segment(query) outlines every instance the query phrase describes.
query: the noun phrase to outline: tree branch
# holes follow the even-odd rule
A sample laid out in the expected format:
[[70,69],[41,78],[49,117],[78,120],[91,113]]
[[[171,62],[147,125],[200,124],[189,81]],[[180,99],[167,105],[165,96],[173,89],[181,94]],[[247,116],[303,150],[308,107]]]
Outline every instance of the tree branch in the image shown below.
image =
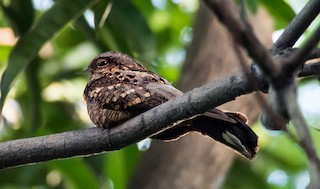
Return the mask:
[[310,64],[305,64],[303,69],[298,72],[298,77],[304,77],[309,76],[320,75],[320,61]]
[[285,60],[287,62],[284,68],[284,72],[287,73],[291,73],[291,74],[295,73],[298,68],[303,66],[303,62],[304,63],[306,58],[312,51],[317,45],[320,39],[320,24],[319,24],[314,32],[311,36],[301,48],[297,50],[297,52],[292,56],[289,59]]
[[235,97],[252,92],[254,89],[247,80],[245,75],[240,72],[236,72],[224,78],[219,80],[195,89],[185,94],[158,106],[118,126],[111,129],[92,128],[55,134],[45,136],[14,140],[0,143],[0,168],[4,168],[32,163],[64,158],[75,156],[86,156],[108,151],[116,150],[139,141],[158,132],[167,128],[171,124],[179,120],[202,113],[216,106],[235,99]]
[[317,156],[316,149],[313,142],[312,137],[308,129],[307,123],[306,122],[301,112],[296,99],[296,90],[295,92],[296,87],[294,83],[291,84],[293,85],[288,85],[283,88],[282,89],[277,91],[280,99],[286,107],[286,109],[288,112],[289,116],[292,121],[294,126],[295,126],[297,133],[300,139],[300,144],[302,148],[305,152],[309,160],[309,166],[310,178],[311,182],[310,183],[309,188],[319,188],[320,184],[320,161],[318,157]]
[[[79,130],[60,133],[37,137],[9,141],[0,143],[0,169],[5,168],[57,159],[67,158],[77,156],[86,156],[120,149],[128,145],[133,144],[164,129],[169,128],[171,123],[206,111],[214,107],[235,99],[238,96],[250,93],[258,90],[241,70],[227,76],[221,79],[195,89],[183,95],[154,108],[118,126],[111,129],[93,128]],[[250,65],[248,71],[258,83],[258,86],[263,86],[266,82],[264,75],[255,71]],[[306,70],[300,72],[308,75],[311,66],[306,66]],[[316,63],[316,67],[320,70],[320,64]]]
[[320,10],[320,1],[316,0],[310,0],[304,7],[296,16],[286,28],[285,30],[275,43],[273,46],[273,50],[277,51],[278,50],[282,50],[293,46],[295,43],[300,37],[312,22],[319,14]]

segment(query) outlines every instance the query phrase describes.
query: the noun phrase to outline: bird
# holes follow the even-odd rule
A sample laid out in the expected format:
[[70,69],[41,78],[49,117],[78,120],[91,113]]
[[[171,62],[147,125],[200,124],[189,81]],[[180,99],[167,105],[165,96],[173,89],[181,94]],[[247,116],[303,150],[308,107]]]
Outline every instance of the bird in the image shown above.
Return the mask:
[[[150,71],[135,59],[124,53],[115,51],[108,51],[96,56],[85,70],[91,76],[86,86],[83,94],[88,114],[91,120],[96,126],[109,129],[118,125],[148,110],[176,97],[183,95],[181,91],[172,86],[172,84],[164,78]],[[258,137],[247,124],[248,120],[246,116],[240,112],[222,111],[214,108],[206,112],[185,120],[181,120],[178,124],[171,128],[154,135],[150,138],[160,140],[169,141],[176,140],[190,132],[198,132],[211,138],[233,149],[241,155],[248,159],[252,159],[256,156],[258,149]]]

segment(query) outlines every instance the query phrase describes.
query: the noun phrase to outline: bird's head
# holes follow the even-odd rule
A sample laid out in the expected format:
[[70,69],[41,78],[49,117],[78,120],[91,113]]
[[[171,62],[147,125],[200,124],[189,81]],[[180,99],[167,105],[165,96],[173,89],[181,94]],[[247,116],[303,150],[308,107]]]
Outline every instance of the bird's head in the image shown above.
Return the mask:
[[107,73],[114,72],[118,69],[121,70],[127,70],[142,71],[146,71],[146,68],[142,66],[139,62],[128,55],[120,52],[110,51],[103,53],[94,58],[84,72],[88,72],[92,74],[92,75],[97,74],[103,74]]

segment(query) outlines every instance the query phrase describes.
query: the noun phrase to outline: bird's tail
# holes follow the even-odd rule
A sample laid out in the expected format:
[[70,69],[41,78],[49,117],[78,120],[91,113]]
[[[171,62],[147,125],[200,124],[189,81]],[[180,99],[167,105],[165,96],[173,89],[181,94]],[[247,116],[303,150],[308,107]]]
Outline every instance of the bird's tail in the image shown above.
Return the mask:
[[191,131],[197,131],[214,139],[230,147],[235,150],[242,155],[249,159],[253,159],[256,155],[258,148],[257,143],[258,139],[257,135],[253,132],[247,124],[246,124],[248,120],[244,114],[236,112],[231,112],[227,111],[223,112],[217,109],[213,109],[190,120],[184,122],[174,127],[163,132],[153,136],[152,138],[156,139],[165,140],[175,140]]

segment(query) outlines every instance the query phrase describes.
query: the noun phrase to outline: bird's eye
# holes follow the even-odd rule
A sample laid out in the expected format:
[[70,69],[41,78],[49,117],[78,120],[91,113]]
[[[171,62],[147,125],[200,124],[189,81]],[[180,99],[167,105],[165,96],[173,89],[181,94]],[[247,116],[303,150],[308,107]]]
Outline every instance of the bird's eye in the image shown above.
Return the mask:
[[99,67],[103,67],[108,64],[108,61],[104,60],[98,60],[96,64],[98,68]]

